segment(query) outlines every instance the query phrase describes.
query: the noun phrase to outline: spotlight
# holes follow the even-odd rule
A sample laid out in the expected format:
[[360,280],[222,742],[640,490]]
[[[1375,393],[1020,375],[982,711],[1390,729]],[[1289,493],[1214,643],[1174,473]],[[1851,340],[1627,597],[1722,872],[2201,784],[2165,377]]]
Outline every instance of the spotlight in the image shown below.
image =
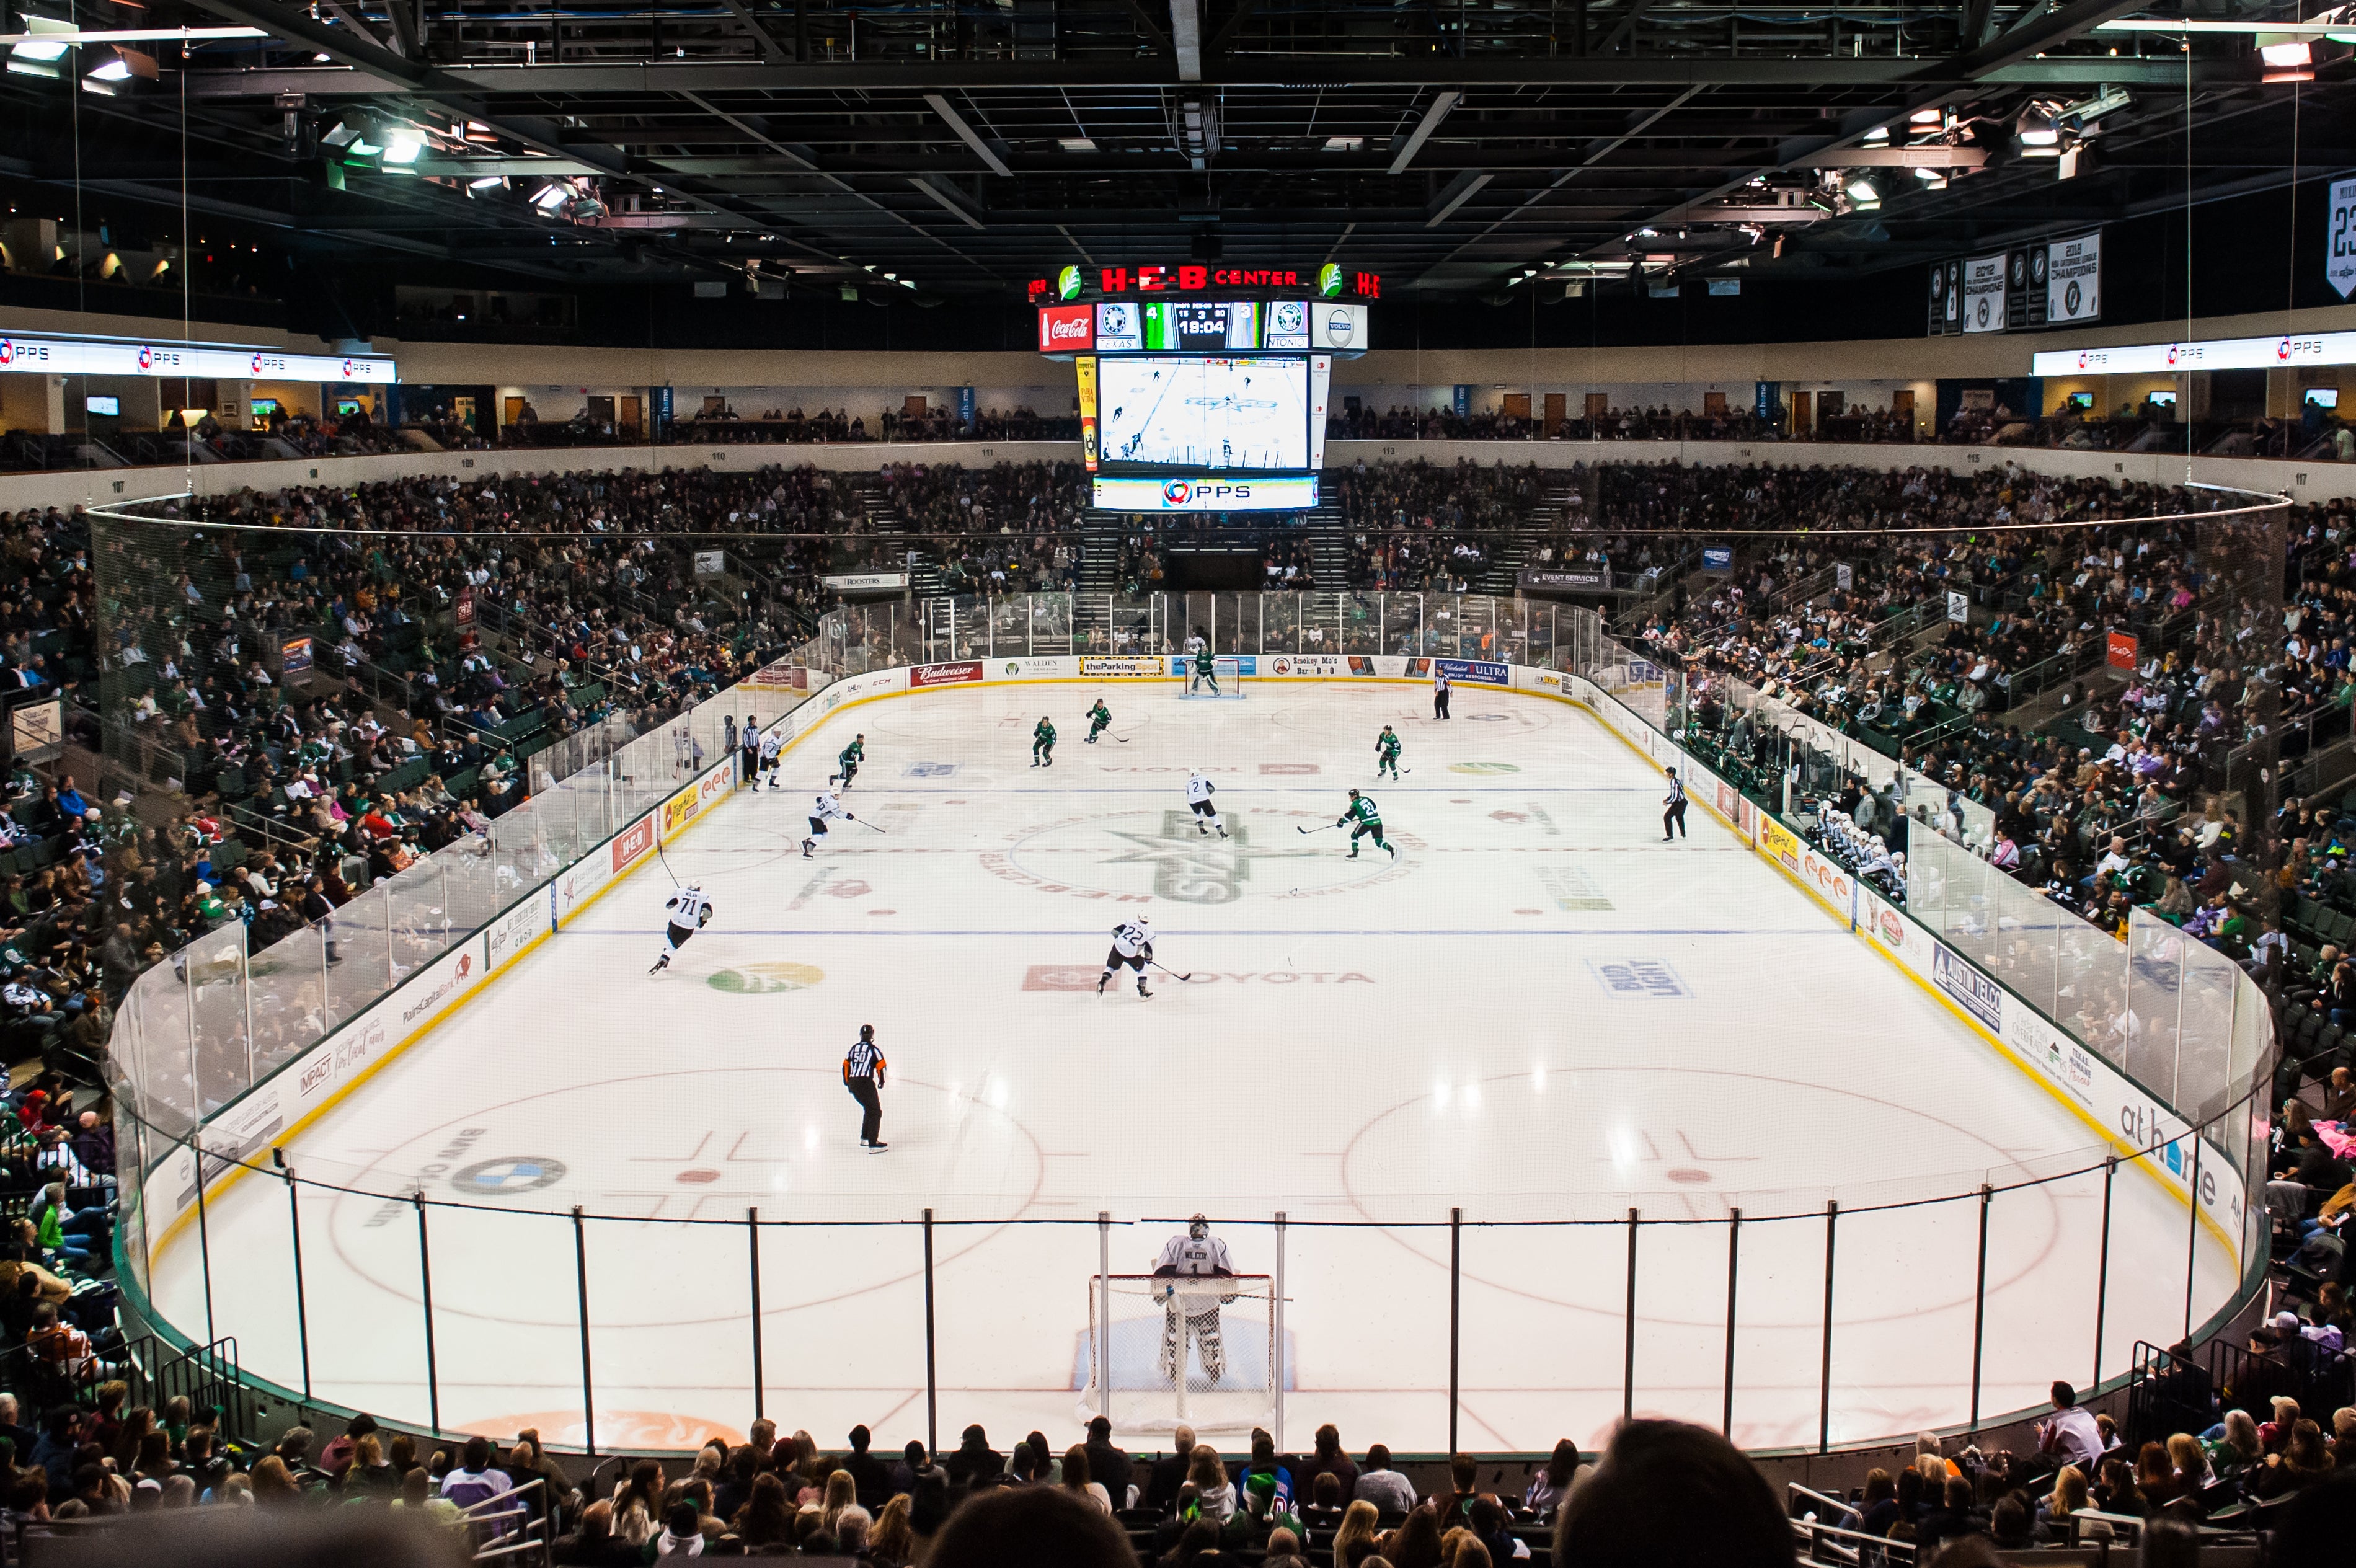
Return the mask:
[[504,177],[498,176],[487,176],[472,179],[467,188],[471,190],[482,190],[502,187],[505,183]]
[[[54,80],[60,78],[64,71],[58,63],[69,52],[70,42],[31,36],[12,46],[5,67],[9,72]],[[61,33],[71,34],[79,29],[70,22],[25,12],[22,22],[27,34]]]
[[1881,191],[1869,177],[1859,176],[1849,180],[1846,188],[1847,193],[1852,203],[1860,208],[1877,208],[1881,201]]
[[423,147],[423,134],[411,126],[399,126],[388,134],[383,154],[383,162],[389,165],[407,166],[414,164]]
[[563,184],[552,182],[542,187],[530,199],[530,204],[544,215],[554,218],[572,201],[573,194]]
[[2312,64],[2312,50],[2309,43],[2304,38],[2262,44],[2259,51],[2265,65],[2271,69],[2281,70],[2304,69]]
[[155,58],[143,52],[116,46],[108,46],[101,61],[84,75],[82,83],[84,90],[112,96],[117,90],[117,84],[137,78],[153,81],[157,79],[159,71]]
[[2032,102],[2022,108],[2016,120],[2016,134],[2023,149],[2057,146],[2060,137],[2056,115],[2051,105],[2040,102]]

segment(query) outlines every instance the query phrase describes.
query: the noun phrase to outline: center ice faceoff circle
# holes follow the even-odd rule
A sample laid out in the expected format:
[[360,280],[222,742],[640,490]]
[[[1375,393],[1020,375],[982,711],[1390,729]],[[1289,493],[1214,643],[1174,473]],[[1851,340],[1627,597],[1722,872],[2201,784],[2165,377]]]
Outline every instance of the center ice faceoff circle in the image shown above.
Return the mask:
[[1404,872],[1417,841],[1393,829],[1389,836],[1402,849],[1399,860],[1373,850],[1365,840],[1355,860],[1341,848],[1346,836],[1324,812],[1280,809],[1231,810],[1225,814],[1229,837],[1204,832],[1194,815],[1180,806],[1070,817],[1012,835],[1007,849],[983,855],[984,867],[1001,879],[1043,891],[1143,897],[1208,906],[1230,904],[1250,897],[1301,897],[1366,887]]

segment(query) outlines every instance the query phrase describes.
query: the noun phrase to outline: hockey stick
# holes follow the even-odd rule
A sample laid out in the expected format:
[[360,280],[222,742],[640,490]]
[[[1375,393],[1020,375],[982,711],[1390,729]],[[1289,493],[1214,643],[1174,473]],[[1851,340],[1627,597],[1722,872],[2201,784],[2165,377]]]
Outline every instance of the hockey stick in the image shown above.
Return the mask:
[[862,819],[852,818],[849,819],[857,822],[862,826],[882,834],[888,836],[885,830],[871,822]]
[[1182,973],[1173,971],[1153,960],[1148,959],[1148,962],[1151,966],[1161,970],[1181,983],[1190,982],[1193,978],[1192,972]]
[[669,865],[667,858],[664,854],[660,836],[656,837],[656,847],[659,858],[666,873],[673,881],[675,888],[680,886],[676,875]]
[[1316,832],[1330,831],[1344,824],[1337,823],[1328,824],[1316,828],[1302,827],[1296,824],[1297,832],[1306,835]]

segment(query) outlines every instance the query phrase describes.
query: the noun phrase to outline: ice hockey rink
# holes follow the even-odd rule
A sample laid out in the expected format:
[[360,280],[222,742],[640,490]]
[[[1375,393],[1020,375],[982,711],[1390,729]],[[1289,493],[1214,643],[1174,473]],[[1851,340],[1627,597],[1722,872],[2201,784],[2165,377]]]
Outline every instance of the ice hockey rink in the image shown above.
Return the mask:
[[[1252,682],[1243,701],[1186,701],[1172,683],[1067,682],[928,692],[846,707],[786,754],[782,792],[738,794],[667,850],[668,873],[703,884],[717,913],[665,977],[650,977],[670,877],[652,860],[301,1135],[290,1154],[305,1177],[353,1189],[301,1199],[311,1387],[321,1400],[417,1420],[428,1411],[416,1189],[479,1206],[429,1210],[434,1369],[443,1426],[582,1438],[583,1301],[600,1445],[689,1446],[753,1418],[751,1210],[758,1210],[759,1343],[766,1413],[830,1442],[862,1421],[886,1448],[926,1433],[926,1208],[931,1208],[938,1432],[1074,1440],[1104,1210],[1114,1273],[1138,1273],[1200,1210],[1248,1273],[1276,1271],[1281,1210],[1287,1442],[1332,1420],[1349,1445],[1447,1446],[1451,1240],[1461,1247],[1461,1446],[1508,1452],[1595,1441],[1622,1412],[1631,1208],[1637,1210],[1633,1406],[1718,1424],[1725,1409],[1730,1209],[1739,1208],[1731,1430],[1746,1446],[1815,1443],[1825,1343],[1826,1199],[1839,1199],[1830,1337],[1833,1441],[1962,1422],[1968,1412],[1980,1202],[1875,1208],[2101,1163],[2101,1136],[1697,804],[1687,841],[1661,843],[1661,779],[1583,708],[1462,685],[1444,724],[1419,685]],[[2092,1372],[2103,1176],[1998,1194],[1988,1209],[1983,1411],[2019,1409]],[[157,1305],[180,1325],[204,1323],[207,1251],[214,1333],[237,1336],[247,1371],[301,1387],[285,1187],[250,1177],[212,1199],[206,1248],[185,1231],[155,1262]],[[2183,1331],[2190,1265],[2201,1316],[2231,1289],[2231,1258],[2156,1182],[2126,1165],[2116,1176],[2104,1368]],[[1160,961],[1195,978],[1095,993],[1112,925],[1140,909],[1154,917]],[[884,1154],[864,1153],[839,1064],[865,1023],[888,1058]],[[809,798],[854,731],[868,751],[842,823],[811,860],[798,854]],[[1354,784],[1378,799],[1398,860],[1330,830]],[[1233,838],[1198,837],[1182,788],[1191,768],[1209,774]],[[1403,736],[1403,780],[1375,782],[1374,740],[1387,721]],[[1062,733],[1052,769],[1029,767],[1032,726],[1045,713]],[[1085,711],[1102,693],[1113,733],[1088,746]],[[1115,1372],[1151,1381],[1150,1348]]]

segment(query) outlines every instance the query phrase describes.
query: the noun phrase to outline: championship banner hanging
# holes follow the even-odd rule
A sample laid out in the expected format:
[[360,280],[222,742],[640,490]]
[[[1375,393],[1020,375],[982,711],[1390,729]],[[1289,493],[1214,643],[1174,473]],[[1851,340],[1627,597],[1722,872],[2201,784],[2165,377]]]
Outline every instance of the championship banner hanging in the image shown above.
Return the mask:
[[2047,319],[2050,324],[2098,320],[2100,317],[2100,231],[2072,239],[2054,242],[2048,246]]
[[2326,278],[2340,297],[2347,298],[2356,292],[2356,177],[2334,182],[2329,188],[2329,210],[2326,231]]

